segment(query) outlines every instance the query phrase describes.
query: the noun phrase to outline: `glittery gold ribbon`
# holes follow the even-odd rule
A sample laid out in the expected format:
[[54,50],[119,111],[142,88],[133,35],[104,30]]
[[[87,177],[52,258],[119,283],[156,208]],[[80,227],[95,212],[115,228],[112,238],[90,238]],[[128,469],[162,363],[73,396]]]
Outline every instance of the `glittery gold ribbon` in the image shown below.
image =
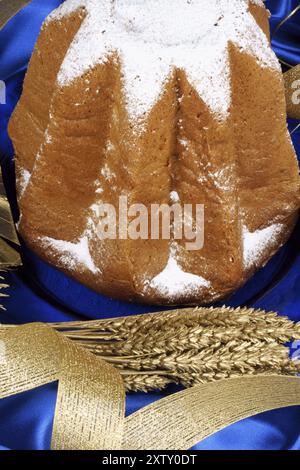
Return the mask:
[[58,392],[52,438],[52,449],[61,450],[112,450],[116,449],[137,450],[187,450],[198,442],[228,425],[247,417],[272,409],[295,405],[300,405],[300,379],[296,377],[278,376],[247,376],[197,386],[170,396],[152,404],[125,418],[124,413],[124,387],[120,373],[112,366],[73,343],[49,326],[37,323],[18,327],[4,326],[0,328],[0,398],[11,396],[54,381],[58,381]]
[[125,421],[123,448],[129,450],[157,450],[161,449],[170,450],[186,450],[218,431],[240,420],[257,414],[266,411],[299,404],[300,400],[300,378],[280,376],[246,376],[242,378],[228,379],[203,385],[199,385],[184,391],[180,392],[158,401],[128,417]]
[[0,398],[14,395],[51,382],[58,381],[58,390],[52,438],[52,448],[59,450],[76,449],[80,450],[107,449],[120,449],[122,440],[124,419],[124,399],[125,395],[123,382],[118,371],[107,363],[80,348],[64,338],[49,327],[39,323],[16,327],[4,327],[0,329],[0,340],[2,355],[0,359]]

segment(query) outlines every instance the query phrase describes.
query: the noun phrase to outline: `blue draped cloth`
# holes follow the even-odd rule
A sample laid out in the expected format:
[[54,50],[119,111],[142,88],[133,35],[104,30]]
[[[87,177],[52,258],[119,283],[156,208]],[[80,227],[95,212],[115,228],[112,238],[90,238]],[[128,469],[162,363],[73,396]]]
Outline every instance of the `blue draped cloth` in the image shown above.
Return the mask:
[[[6,313],[0,316],[1,322],[20,323],[36,321],[62,321],[91,318],[101,318],[147,312],[152,308],[115,301],[90,291],[40,260],[24,246],[22,246],[24,264],[22,268],[6,275],[6,280],[10,285],[9,291],[10,297],[5,300]],[[7,133],[7,122],[20,96],[24,74],[42,22],[48,13],[60,4],[62,0],[33,0],[31,4],[16,15],[0,33],[0,79],[6,83],[6,105],[0,105],[0,154],[5,184],[15,217],[18,217],[15,193],[13,149]],[[245,305],[278,311],[296,321],[300,321],[300,253],[299,246],[300,224],[286,246],[238,292],[228,301],[228,305]],[[5,399],[0,401],[0,450],[14,449],[49,449],[55,404],[57,385],[51,384],[29,392]],[[300,449],[300,406],[265,413],[233,425],[200,443],[194,449],[244,449],[258,450],[263,449]],[[282,28],[273,41],[274,50],[284,61],[294,65],[300,62],[300,12]],[[164,392],[127,394],[126,413],[128,414],[178,389],[171,387]],[[271,24],[272,30],[280,20],[300,3],[295,0],[270,0],[266,2],[272,14]],[[295,132],[292,137],[300,157],[300,133]],[[297,123],[291,120],[289,125],[292,130]]]

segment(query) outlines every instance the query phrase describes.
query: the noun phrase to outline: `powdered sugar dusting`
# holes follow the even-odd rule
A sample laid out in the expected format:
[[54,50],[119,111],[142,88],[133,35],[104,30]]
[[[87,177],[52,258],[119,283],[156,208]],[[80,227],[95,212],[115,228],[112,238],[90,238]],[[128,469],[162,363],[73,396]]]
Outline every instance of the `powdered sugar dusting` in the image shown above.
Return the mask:
[[177,298],[183,295],[195,292],[200,289],[207,288],[211,286],[210,282],[200,276],[185,272],[182,269],[178,264],[174,250],[172,249],[166,266],[162,272],[152,279],[149,285],[151,288],[156,289],[159,293],[172,298]]
[[64,17],[73,13],[80,8],[85,6],[86,1],[84,0],[68,0],[70,1],[65,1],[49,15],[48,16],[46,22],[51,21],[54,19],[60,19]]
[[85,235],[78,239],[80,240],[76,243],[69,242],[48,237],[40,237],[40,239],[46,247],[50,248],[57,252],[58,252],[60,260],[64,265],[65,267],[77,270],[79,265],[81,265],[96,274],[100,270],[95,266],[90,253],[88,241],[88,237]]
[[27,169],[23,168],[19,170],[18,186],[19,184],[19,194],[21,198],[25,192],[30,180],[31,176],[31,174]]
[[175,203],[179,203],[180,202],[180,198],[177,191],[171,191],[170,194],[170,201],[175,204]]
[[260,262],[262,255],[265,250],[273,245],[276,245],[277,239],[282,232],[284,230],[285,226],[281,224],[274,224],[266,228],[252,232],[249,231],[246,226],[243,226],[243,247],[244,265],[246,268],[250,268],[254,266],[257,262]]
[[58,81],[62,87],[97,64],[105,63],[114,52],[121,62],[124,79],[124,89],[128,112],[133,122],[138,123],[151,109],[161,94],[164,84],[172,75],[174,69],[184,69],[189,80],[201,97],[214,112],[223,118],[227,117],[231,99],[230,86],[230,70],[228,58],[228,42],[232,41],[242,50],[252,54],[263,67],[279,68],[278,62],[268,43],[267,39],[248,10],[248,2],[240,0],[156,0],[66,0],[63,5],[50,16],[51,20],[68,14],[82,6],[86,12],[86,16],[80,29],[73,41],[60,70]]

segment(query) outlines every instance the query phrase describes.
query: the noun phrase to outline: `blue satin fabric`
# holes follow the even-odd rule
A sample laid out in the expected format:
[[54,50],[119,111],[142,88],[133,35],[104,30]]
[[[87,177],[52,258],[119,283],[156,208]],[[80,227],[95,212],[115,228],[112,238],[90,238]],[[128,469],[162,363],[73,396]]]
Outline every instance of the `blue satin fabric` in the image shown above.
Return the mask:
[[[17,271],[6,275],[6,279],[10,286],[10,296],[5,302],[7,312],[1,317],[2,321],[20,323],[35,321],[62,321],[87,318],[102,318],[150,311],[151,308],[114,301],[95,293],[71,280],[55,269],[44,263],[23,246],[24,256],[24,267]],[[0,154],[4,178],[9,198],[12,204],[15,218],[18,217],[15,197],[13,151],[6,129],[9,117],[20,95],[25,71],[42,21],[49,12],[62,2],[59,0],[34,0],[0,31],[0,80],[5,80],[7,91],[7,105],[0,105]],[[300,320],[300,255],[299,245],[300,225],[299,223],[290,241],[273,259],[269,264],[252,278],[245,287],[228,300],[227,305],[249,305],[277,311],[288,315],[294,320]],[[56,383],[16,396],[0,401],[0,450],[15,449],[49,449],[56,394]],[[194,449],[300,449],[300,406],[271,412],[248,419],[229,427],[202,442]],[[300,12],[282,30],[273,41],[274,49],[283,60],[292,64],[300,63]],[[178,389],[171,386],[165,393],[131,394],[127,395],[126,410],[128,414]],[[272,29],[290,11],[298,5],[298,0],[269,0],[267,4],[272,13],[271,22]],[[300,133],[293,133],[293,141],[300,157]],[[297,123],[292,120],[289,124],[291,130]]]

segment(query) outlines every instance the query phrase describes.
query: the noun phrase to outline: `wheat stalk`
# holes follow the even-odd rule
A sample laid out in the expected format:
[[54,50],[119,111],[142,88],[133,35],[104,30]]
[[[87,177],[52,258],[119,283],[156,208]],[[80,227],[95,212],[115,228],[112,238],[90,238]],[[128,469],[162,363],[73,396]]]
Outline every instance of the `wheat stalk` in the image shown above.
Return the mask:
[[292,362],[288,356],[288,348],[277,344],[267,345],[259,343],[254,345],[246,342],[225,345],[213,352],[208,349],[197,352],[193,350],[188,350],[182,353],[161,354],[156,356],[125,357],[108,357],[106,360],[122,370],[128,368],[139,371],[150,371],[155,370],[170,371],[176,373],[186,372],[203,374],[201,373],[215,371],[239,370],[245,373],[251,373],[256,367],[269,367],[296,371],[300,371],[300,367],[296,362]]
[[210,327],[199,325],[189,327],[185,325],[171,326],[167,331],[163,330],[159,331],[149,329],[146,335],[139,331],[134,334],[128,333],[128,338],[123,340],[108,342],[99,341],[91,336],[78,339],[81,344],[88,347],[94,352],[100,354],[110,354],[112,353],[120,355],[135,354],[158,354],[164,352],[179,352],[188,349],[199,349],[211,347],[215,348],[234,339],[240,342],[247,341],[254,344],[260,341],[267,343],[275,342],[282,344],[300,337],[299,329],[292,322],[288,322],[285,327],[280,326],[276,328],[259,324],[244,324],[240,326],[225,326],[218,327],[214,325]]
[[165,387],[170,383],[180,383],[187,386],[223,378],[239,376],[243,374],[263,374],[268,373],[295,374],[300,372],[300,365],[289,358],[289,349],[283,344],[300,338],[300,325],[276,314],[252,309],[235,309],[222,307],[217,309],[207,308],[199,308],[176,310],[161,313],[86,322],[77,322],[52,325],[69,338],[112,364],[121,371],[127,390],[144,391]]
[[169,378],[166,376],[154,374],[153,375],[145,374],[138,374],[135,370],[131,373],[127,372],[127,374],[122,374],[124,381],[126,391],[137,392],[147,392],[152,391],[157,389],[161,390],[165,388],[170,384],[176,382],[176,378]]
[[225,328],[232,327],[255,325],[258,331],[262,328],[270,327],[270,333],[274,330],[282,329],[289,334],[293,331],[300,331],[300,326],[294,324],[285,317],[280,317],[275,313],[272,312],[267,314],[264,311],[251,309],[234,309],[225,307],[217,309],[207,309],[203,308],[187,309],[169,311],[152,314],[106,320],[98,320],[87,322],[80,322],[51,324],[59,330],[72,329],[72,331],[65,331],[66,335],[75,339],[82,339],[86,338],[106,341],[120,341],[124,340],[128,341],[129,337],[137,337],[139,333],[143,337],[153,331],[162,332],[181,325],[190,328],[196,325],[204,327],[216,326]]

